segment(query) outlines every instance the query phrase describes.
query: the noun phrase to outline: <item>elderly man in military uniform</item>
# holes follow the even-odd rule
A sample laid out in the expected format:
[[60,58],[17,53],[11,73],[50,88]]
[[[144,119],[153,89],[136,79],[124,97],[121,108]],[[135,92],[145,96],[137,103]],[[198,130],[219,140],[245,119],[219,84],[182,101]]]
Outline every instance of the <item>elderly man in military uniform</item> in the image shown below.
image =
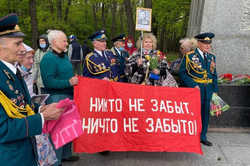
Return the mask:
[[124,73],[125,68],[125,64],[128,59],[129,55],[127,51],[126,51],[124,47],[125,47],[125,34],[122,34],[116,37],[111,40],[112,41],[114,45],[111,49],[111,50],[115,56],[116,60],[116,62],[118,69],[117,68],[120,77],[119,82],[127,82],[127,78],[125,76],[125,71]]
[[35,140],[34,136],[41,134],[44,120],[51,120],[58,119],[62,112],[62,109],[56,109],[56,103],[40,107],[40,113],[34,113],[38,111],[31,103],[30,96],[26,85],[21,76],[20,71],[15,67],[16,62],[21,60],[25,53],[25,49],[23,45],[23,38],[25,35],[20,30],[17,24],[18,18],[16,14],[10,14],[0,19],[0,79],[1,77],[0,86],[0,163],[6,166],[34,166],[38,165],[36,151]]
[[119,77],[118,72],[118,68],[116,63],[116,59],[112,52],[111,51],[106,49],[106,42],[107,38],[104,32],[104,30],[102,30],[95,33],[88,38],[92,41],[92,42],[94,49],[95,50],[86,55],[83,70],[83,76],[99,79],[114,81],[118,81]]
[[206,135],[209,121],[210,103],[211,98],[213,93],[218,91],[217,78],[216,68],[215,63],[215,56],[210,52],[212,39],[215,35],[212,33],[202,33],[194,37],[198,40],[198,46],[195,50],[190,52],[185,55],[181,65],[179,73],[180,77],[186,86],[189,87],[196,88],[200,90],[201,98],[201,110],[202,126],[202,130],[200,138],[201,143],[207,146],[212,146],[212,143],[208,141]]

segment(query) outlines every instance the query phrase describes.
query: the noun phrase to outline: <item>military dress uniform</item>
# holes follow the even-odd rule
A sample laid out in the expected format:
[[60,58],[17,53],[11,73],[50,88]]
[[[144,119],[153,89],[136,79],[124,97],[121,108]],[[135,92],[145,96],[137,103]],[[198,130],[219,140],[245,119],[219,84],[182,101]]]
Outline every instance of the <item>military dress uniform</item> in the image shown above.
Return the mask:
[[[111,48],[111,50],[116,60],[116,65],[119,76],[120,79],[117,81],[122,82],[127,82],[127,79],[125,75],[125,66],[127,59],[128,61],[129,56],[128,52],[123,48],[121,48],[125,50],[117,50],[120,48],[116,48],[115,46]],[[118,41],[125,42],[125,38],[126,39],[124,34],[122,34],[112,39],[111,41],[115,43],[116,42]]]
[[[35,140],[33,136],[41,134],[42,130],[42,119],[40,114],[34,114],[34,108],[31,104],[30,96],[25,82],[24,81],[21,76],[20,71],[17,70],[14,65],[4,61],[0,59],[0,79],[1,77],[0,86],[0,161],[0,165],[11,166],[34,166],[38,165],[36,156],[36,151]],[[16,25],[18,19],[15,14],[11,14],[1,19],[0,20],[0,37],[19,37],[21,38],[25,36]]]
[[[118,68],[116,63],[116,59],[111,51],[109,50],[100,51],[94,50],[86,55],[83,68],[83,76],[93,78],[100,79],[107,78],[110,80],[114,81],[118,81],[119,79]],[[104,31],[99,31],[89,37],[92,40],[106,40],[106,35],[105,37]]]
[[[202,51],[197,48],[195,50],[190,52],[185,55],[179,70],[179,75],[185,86],[194,88],[194,87],[198,85],[200,89],[201,99],[201,110],[202,126],[202,130],[200,139],[203,144],[204,141],[206,145],[208,143],[206,135],[209,121],[210,103],[211,98],[213,93],[218,91],[217,80],[217,74],[216,69],[212,64],[216,62],[214,54],[208,53],[203,53],[203,56],[201,55]],[[210,33],[202,33],[204,34],[197,35],[196,38],[201,40],[206,40],[211,43],[211,38],[213,38],[214,34]],[[208,146],[212,146],[211,145],[210,141]]]

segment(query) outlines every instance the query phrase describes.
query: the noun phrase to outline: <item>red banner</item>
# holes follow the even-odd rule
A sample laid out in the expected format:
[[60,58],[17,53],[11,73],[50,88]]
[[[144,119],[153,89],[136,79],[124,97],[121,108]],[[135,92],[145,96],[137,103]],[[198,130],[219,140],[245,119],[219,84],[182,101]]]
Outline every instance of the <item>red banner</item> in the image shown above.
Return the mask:
[[93,153],[103,151],[141,151],[160,152],[164,151],[173,152],[192,152],[202,154],[200,142],[201,123],[200,106],[200,94],[198,89],[192,88],[176,88],[148,86],[124,83],[111,82],[102,80],[79,77],[79,84],[75,87],[74,94],[74,98],[77,106],[78,106],[83,124],[83,128],[84,134],[74,141],[74,152],[80,152]]

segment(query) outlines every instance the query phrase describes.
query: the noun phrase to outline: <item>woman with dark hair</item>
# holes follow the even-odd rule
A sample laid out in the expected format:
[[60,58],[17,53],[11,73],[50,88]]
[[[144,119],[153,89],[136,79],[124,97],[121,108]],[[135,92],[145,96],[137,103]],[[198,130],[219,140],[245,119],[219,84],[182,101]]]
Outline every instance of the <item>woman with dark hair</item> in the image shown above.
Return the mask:
[[40,63],[44,55],[47,51],[49,47],[49,44],[48,39],[46,34],[42,34],[37,41],[38,47],[38,48],[35,53],[34,58],[34,63],[32,69],[32,76],[34,80],[34,83],[37,88],[38,94],[39,94],[43,93],[43,89],[44,87],[41,76],[40,71]]

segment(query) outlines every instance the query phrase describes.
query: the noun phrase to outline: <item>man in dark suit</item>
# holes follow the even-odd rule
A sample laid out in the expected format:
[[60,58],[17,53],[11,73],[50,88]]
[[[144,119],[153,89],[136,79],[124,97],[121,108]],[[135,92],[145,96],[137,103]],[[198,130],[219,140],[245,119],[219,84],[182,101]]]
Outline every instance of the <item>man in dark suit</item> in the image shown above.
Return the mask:
[[69,39],[70,41],[68,52],[68,56],[72,64],[74,71],[74,73],[80,75],[81,73],[81,66],[83,58],[83,52],[82,48],[75,35],[70,35]]
[[198,41],[198,46],[195,50],[190,52],[185,55],[180,68],[179,73],[180,77],[183,82],[185,86],[199,89],[201,96],[201,112],[202,126],[202,130],[200,138],[201,143],[207,146],[212,146],[212,143],[208,141],[206,136],[209,120],[210,104],[211,98],[213,93],[218,91],[217,79],[217,75],[215,63],[215,56],[210,52],[212,39],[215,35],[212,33],[202,33],[195,36]]
[[16,62],[23,58],[25,51],[23,44],[23,39],[25,35],[21,31],[17,24],[18,18],[16,14],[10,14],[0,19],[0,79],[1,77],[0,86],[0,162],[6,166],[12,166],[16,165],[21,166],[34,166],[38,165],[36,152],[35,140],[34,136],[41,134],[44,120],[51,120],[58,119],[62,112],[62,109],[56,109],[56,103],[44,106],[39,108],[41,113],[34,113],[38,111],[38,107],[35,107],[31,102],[29,93],[26,85],[21,76],[20,71],[15,67]]

